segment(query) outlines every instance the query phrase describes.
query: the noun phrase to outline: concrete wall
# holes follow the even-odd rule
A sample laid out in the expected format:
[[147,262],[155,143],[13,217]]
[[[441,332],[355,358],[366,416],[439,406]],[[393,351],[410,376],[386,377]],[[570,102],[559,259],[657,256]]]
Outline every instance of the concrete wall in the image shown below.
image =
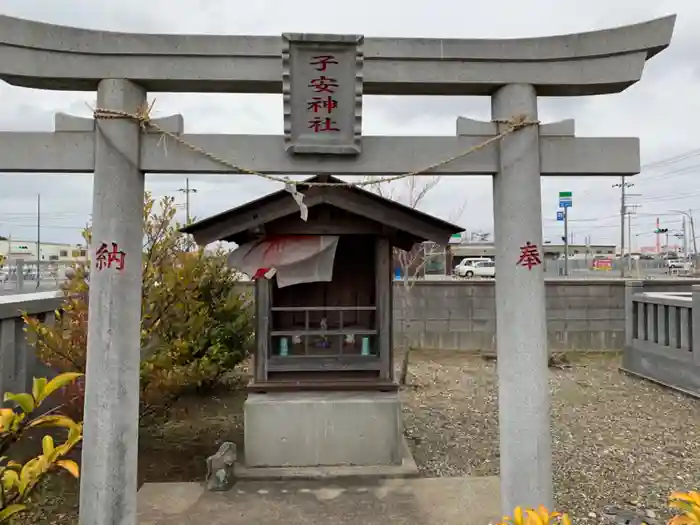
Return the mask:
[[[412,347],[452,350],[495,351],[495,290],[493,281],[450,280],[446,281],[416,281],[407,297],[402,283],[395,283],[395,346],[400,347],[407,341]],[[546,281],[546,299],[550,350],[622,351],[624,345],[625,315],[625,282],[620,279],[582,280],[552,279]],[[700,280],[680,279],[655,279],[644,281],[644,291],[691,291],[692,284],[700,284]]]
[[21,312],[25,312],[31,316],[35,316],[45,322],[50,322],[53,311],[62,305],[63,294],[55,292],[40,292],[17,295],[0,296],[0,395],[4,396],[4,392],[25,392],[30,391],[33,377],[54,377],[54,373],[37,360],[33,348],[27,344],[24,331],[24,323],[21,317]]
[[[495,351],[495,320],[494,281],[447,280],[442,281],[416,281],[407,295],[402,282],[395,283],[395,346],[399,349],[407,340],[412,347],[451,350]],[[625,281],[617,279],[592,280],[553,279],[546,282],[546,297],[550,350],[619,351],[623,349],[625,337]],[[29,387],[33,376],[51,373],[36,361],[33,350],[26,345],[19,311],[26,311],[43,319],[61,305],[62,294],[55,292],[35,293],[0,297],[0,391],[22,391]],[[643,291],[690,292],[692,284],[700,284],[700,279],[656,279],[644,281]],[[251,283],[241,283],[241,290],[250,290]]]

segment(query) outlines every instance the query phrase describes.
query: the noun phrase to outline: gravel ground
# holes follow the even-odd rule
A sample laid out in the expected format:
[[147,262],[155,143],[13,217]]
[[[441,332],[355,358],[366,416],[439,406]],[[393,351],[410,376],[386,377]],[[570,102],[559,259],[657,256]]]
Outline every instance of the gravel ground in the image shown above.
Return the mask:
[[[671,490],[700,489],[700,401],[618,372],[618,358],[610,355],[578,356],[572,357],[571,368],[551,370],[553,445],[555,476],[555,495],[559,510],[568,511],[577,524],[600,523],[604,506],[613,505],[645,513],[650,525],[666,518],[665,501]],[[498,475],[498,436],[495,362],[473,355],[456,353],[413,351],[408,386],[402,391],[406,432],[416,460],[424,476]],[[142,429],[140,438],[139,477],[141,482],[191,481],[203,479],[205,460],[223,439],[241,442],[243,390],[237,389],[200,397],[183,398],[173,407],[168,416]],[[22,525],[77,525],[77,482],[65,478],[53,478],[40,495],[39,511],[27,515],[17,522]]]
[[[577,523],[599,523],[603,506],[612,505],[645,513],[650,522],[667,518],[665,501],[672,490],[700,489],[700,401],[619,372],[619,357],[599,354],[571,357],[571,368],[551,369],[554,484],[558,509],[569,512]],[[478,356],[419,351],[412,354],[409,381],[412,385],[403,392],[406,431],[419,467],[426,476],[498,475],[498,443],[496,363]]]

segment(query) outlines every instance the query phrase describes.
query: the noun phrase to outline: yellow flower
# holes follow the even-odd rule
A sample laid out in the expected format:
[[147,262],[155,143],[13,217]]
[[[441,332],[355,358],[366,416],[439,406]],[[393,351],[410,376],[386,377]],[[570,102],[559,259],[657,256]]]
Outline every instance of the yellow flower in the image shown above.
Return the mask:
[[527,511],[528,521],[528,525],[550,525],[550,523],[554,521],[561,516],[559,512],[554,512],[550,513],[544,506],[540,505],[537,510],[530,509]]
[[559,521],[561,525],[571,525],[568,515],[557,512],[551,512],[545,507],[541,505],[536,509],[527,509],[524,513],[522,507],[516,507],[513,513],[513,517],[504,516],[499,525],[550,525]]
[[682,511],[682,513],[672,518],[668,521],[668,525],[700,525],[700,492],[694,491],[690,491],[686,493],[682,492],[674,492],[669,497],[669,507]]

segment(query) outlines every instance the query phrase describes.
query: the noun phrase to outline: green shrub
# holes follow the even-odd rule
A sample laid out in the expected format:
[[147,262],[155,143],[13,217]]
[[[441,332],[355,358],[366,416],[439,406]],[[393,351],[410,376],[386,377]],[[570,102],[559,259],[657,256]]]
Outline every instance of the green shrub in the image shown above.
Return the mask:
[[[204,389],[210,387],[246,357],[253,342],[253,311],[248,294],[242,294],[238,275],[227,267],[227,251],[221,250],[208,254],[202,248],[190,252],[187,240],[178,230],[173,199],[165,196],[158,204],[147,194],[145,200],[141,337],[141,398],[143,407],[166,403],[187,389]],[[89,278],[87,265],[78,265],[64,287],[65,300],[62,308],[55,313],[55,323],[46,323],[25,315],[25,328],[30,343],[36,345],[38,357],[54,370],[85,372],[87,344],[88,302]],[[74,397],[82,391],[82,385],[78,382],[67,395]],[[82,398],[73,403],[71,415],[76,415],[82,405]],[[90,243],[90,231],[85,231],[85,239]]]

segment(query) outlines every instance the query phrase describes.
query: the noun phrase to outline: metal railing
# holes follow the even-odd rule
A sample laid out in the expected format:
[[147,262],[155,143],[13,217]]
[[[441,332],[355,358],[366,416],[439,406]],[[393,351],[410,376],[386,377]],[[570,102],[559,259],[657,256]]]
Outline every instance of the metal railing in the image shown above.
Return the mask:
[[38,292],[0,296],[0,395],[4,396],[4,392],[24,392],[30,390],[33,376],[51,377],[55,375],[42,363],[37,360],[34,350],[26,341],[22,311],[31,316],[35,316],[45,322],[53,322],[53,312],[61,306],[64,297],[62,292]]
[[623,370],[700,398],[700,285],[693,285],[691,293],[677,292],[643,292],[641,281],[628,281],[626,289],[626,313],[625,346],[623,360]]
[[7,294],[15,294],[31,292],[50,291],[59,290],[61,282],[65,279],[66,272],[69,268],[73,267],[75,263],[68,261],[42,261],[40,265],[40,272],[37,273],[37,263],[18,260],[12,265],[5,264],[0,270],[0,295]]

